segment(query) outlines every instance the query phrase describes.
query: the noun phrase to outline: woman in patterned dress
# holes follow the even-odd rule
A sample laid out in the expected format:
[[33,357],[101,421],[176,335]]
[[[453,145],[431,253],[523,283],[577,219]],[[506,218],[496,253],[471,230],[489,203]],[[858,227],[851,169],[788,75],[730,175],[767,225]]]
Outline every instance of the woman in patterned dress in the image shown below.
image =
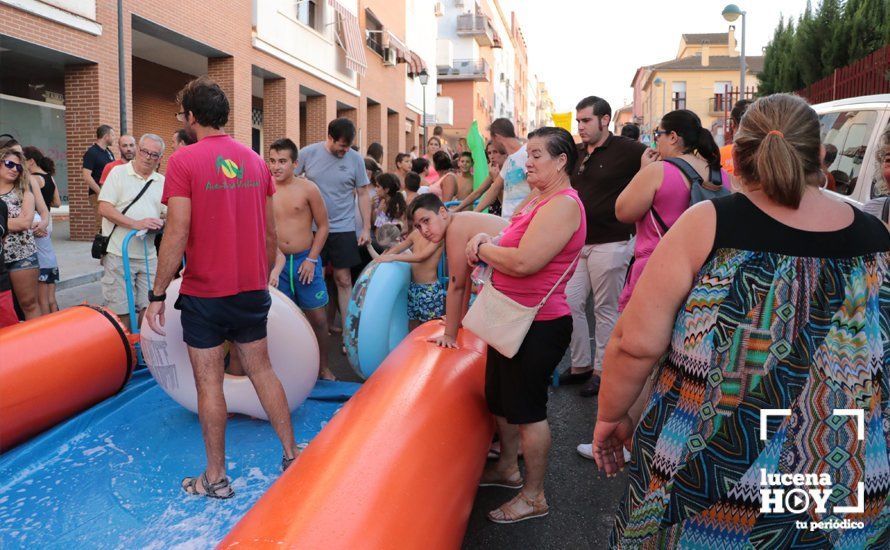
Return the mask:
[[[610,477],[625,466],[621,447],[632,437],[628,487],[615,520],[610,544],[619,548],[887,548],[890,543],[890,280],[888,273],[890,236],[880,221],[822,192],[820,127],[816,113],[799,97],[783,94],[761,98],[749,108],[736,135],[733,157],[742,192],[693,206],[674,225],[654,252],[611,338],[605,360],[593,449],[598,466]],[[653,390],[638,427],[627,413],[655,365],[657,370]],[[809,491],[828,499],[822,507]],[[797,496],[781,498],[797,488]],[[816,474],[796,479],[792,474]]]

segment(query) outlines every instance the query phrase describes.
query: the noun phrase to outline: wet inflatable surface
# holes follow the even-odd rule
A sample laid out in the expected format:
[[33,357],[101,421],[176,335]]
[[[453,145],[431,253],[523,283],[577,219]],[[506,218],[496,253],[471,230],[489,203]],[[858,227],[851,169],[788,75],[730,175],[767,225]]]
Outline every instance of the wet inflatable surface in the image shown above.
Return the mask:
[[[146,370],[137,372],[122,392],[20,446],[0,455],[0,548],[42,547],[205,548],[216,545],[280,475],[281,448],[269,423],[241,416],[229,419],[226,433],[227,469],[237,495],[232,499],[223,501],[188,496],[179,488],[182,477],[200,474],[204,466],[204,448],[197,416],[175,403],[160,388]],[[292,414],[297,443],[310,441],[360,385],[351,383],[319,381],[308,400]]]

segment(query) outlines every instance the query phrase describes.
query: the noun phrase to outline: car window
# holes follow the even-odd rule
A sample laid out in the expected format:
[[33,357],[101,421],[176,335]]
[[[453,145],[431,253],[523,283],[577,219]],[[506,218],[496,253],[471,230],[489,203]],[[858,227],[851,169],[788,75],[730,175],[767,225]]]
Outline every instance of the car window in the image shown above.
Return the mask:
[[[875,166],[871,187],[871,198],[890,195],[890,179],[885,182],[883,167],[884,162],[883,159],[884,152],[882,146],[884,142],[885,136],[890,136],[890,122],[889,120],[881,135],[882,136],[878,143],[879,146],[874,158]],[[869,158],[864,161],[868,162]]]
[[820,122],[822,133],[822,141],[829,155],[836,149],[836,156],[826,168],[826,177],[833,180],[836,192],[846,195],[851,195],[855,189],[865,157],[867,146],[877,120],[877,112],[872,110],[852,110],[840,112],[827,113],[820,116]]

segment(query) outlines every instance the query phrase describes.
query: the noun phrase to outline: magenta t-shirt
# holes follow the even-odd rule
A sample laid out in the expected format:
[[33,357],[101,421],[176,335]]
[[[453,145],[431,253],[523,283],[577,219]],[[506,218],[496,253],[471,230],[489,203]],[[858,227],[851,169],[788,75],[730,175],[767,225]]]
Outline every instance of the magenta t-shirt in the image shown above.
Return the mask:
[[263,159],[247,147],[224,134],[205,137],[193,145],[180,149],[171,156],[168,162],[162,201],[166,205],[171,197],[185,197],[191,199],[191,218],[186,253],[187,261],[181,289],[182,294],[204,298],[231,296],[243,292],[267,289],[268,269],[266,251],[266,200],[275,193],[271,175]]
[[[554,286],[578,255],[585,242],[586,234],[586,217],[583,206],[575,189],[570,188],[559,192],[546,201],[537,204],[529,203],[521,212],[514,214],[509,225],[504,231],[498,243],[499,246],[517,248],[528,227],[540,208],[556,197],[564,195],[572,197],[581,209],[580,225],[564,248],[538,272],[525,277],[513,277],[500,272],[495,269],[492,275],[492,283],[495,288],[520,304],[531,307],[537,305]],[[573,273],[568,272],[535,317],[536,321],[552,320],[571,314],[566,297],[565,288]]]

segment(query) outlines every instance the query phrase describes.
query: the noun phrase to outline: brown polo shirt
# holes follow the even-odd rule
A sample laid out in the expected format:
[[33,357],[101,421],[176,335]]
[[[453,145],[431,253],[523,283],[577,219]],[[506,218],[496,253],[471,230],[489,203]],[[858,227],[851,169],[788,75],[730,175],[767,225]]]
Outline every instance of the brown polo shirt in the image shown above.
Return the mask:
[[625,224],[618,221],[615,215],[615,205],[617,198],[640,169],[641,165],[641,158],[646,146],[639,142],[625,137],[612,135],[611,131],[605,142],[588,156],[586,144],[578,144],[579,160],[572,173],[571,184],[578,192],[586,211],[587,231],[586,244],[601,244],[628,240],[635,232],[635,224]]

